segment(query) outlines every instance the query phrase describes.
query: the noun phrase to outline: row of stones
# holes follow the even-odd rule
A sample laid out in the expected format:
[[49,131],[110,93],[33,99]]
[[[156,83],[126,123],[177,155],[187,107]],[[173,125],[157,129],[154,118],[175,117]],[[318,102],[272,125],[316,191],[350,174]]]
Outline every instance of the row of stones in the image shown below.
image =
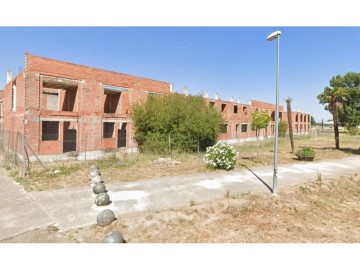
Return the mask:
[[[93,188],[93,192],[96,196],[95,201],[96,206],[106,206],[111,203],[109,195],[107,193],[106,187],[102,179],[99,167],[96,165],[92,165],[90,169],[91,169],[90,176],[91,174],[91,180]],[[97,217],[97,224],[102,227],[109,225],[115,220],[115,213],[109,209],[105,209],[100,212]],[[119,231],[113,231],[106,235],[102,240],[103,243],[126,243],[122,235]]]

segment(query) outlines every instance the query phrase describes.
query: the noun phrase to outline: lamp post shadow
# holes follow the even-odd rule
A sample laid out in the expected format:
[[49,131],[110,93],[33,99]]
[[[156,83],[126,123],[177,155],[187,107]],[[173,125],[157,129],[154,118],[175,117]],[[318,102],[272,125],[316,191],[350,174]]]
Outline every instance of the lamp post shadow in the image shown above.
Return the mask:
[[272,193],[273,193],[273,189],[263,180],[254,172],[247,166],[242,164],[240,165],[242,166],[249,170],[263,185]]

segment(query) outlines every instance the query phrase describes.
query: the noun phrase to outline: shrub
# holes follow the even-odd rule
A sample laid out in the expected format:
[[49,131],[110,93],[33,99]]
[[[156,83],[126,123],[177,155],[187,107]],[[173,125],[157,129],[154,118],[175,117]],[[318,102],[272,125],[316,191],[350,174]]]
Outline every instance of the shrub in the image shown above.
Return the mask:
[[298,151],[296,155],[301,159],[304,158],[311,158],[315,157],[315,151],[313,147],[309,146],[305,147],[303,147]]
[[216,169],[231,170],[235,168],[237,156],[238,156],[238,152],[234,150],[234,148],[230,145],[226,143],[219,143],[215,145],[210,147],[206,148],[206,153],[204,157],[204,161],[205,161],[207,167],[214,169]]
[[348,132],[350,136],[355,136],[360,134],[360,130],[358,128],[350,127],[352,128],[348,128]]
[[278,131],[279,137],[286,137],[286,132],[288,128],[288,123],[284,121],[280,120],[278,124]]

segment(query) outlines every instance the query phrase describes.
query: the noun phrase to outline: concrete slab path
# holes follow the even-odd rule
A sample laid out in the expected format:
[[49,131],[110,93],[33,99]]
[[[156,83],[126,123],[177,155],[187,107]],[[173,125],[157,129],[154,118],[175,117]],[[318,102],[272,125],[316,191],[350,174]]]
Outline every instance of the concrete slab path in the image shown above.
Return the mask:
[[[53,225],[64,231],[75,228],[96,224],[96,218],[99,212],[105,209],[111,209],[119,216],[139,211],[152,211],[190,205],[191,201],[198,203],[215,199],[224,198],[227,191],[231,193],[256,192],[271,192],[272,184],[273,166],[252,168],[242,168],[236,171],[208,173],[163,178],[126,183],[106,184],[106,179],[103,179],[112,203],[107,206],[96,206],[95,199],[90,182],[88,187],[36,192],[29,193],[7,176],[4,170],[0,169],[0,240],[37,228]],[[278,172],[278,191],[285,186],[316,180],[319,173],[324,178],[360,173],[360,157],[356,156],[337,160],[325,160],[317,162],[308,162],[284,165],[279,165]]]

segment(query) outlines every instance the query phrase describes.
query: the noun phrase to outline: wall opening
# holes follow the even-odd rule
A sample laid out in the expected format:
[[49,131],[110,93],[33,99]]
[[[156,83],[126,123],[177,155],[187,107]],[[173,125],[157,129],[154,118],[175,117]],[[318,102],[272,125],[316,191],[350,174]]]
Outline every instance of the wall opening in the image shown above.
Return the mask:
[[224,112],[226,108],[226,104],[222,103],[221,106],[221,111]]
[[243,133],[247,132],[248,125],[246,124],[242,124],[241,127],[241,132]]
[[59,121],[42,121],[42,141],[55,141],[59,140]]
[[238,106],[236,105],[234,105],[234,114],[237,114],[238,112]]
[[59,109],[59,97],[58,93],[48,92],[44,92],[44,94],[46,98],[46,109],[49,110],[54,111],[58,111]]
[[228,128],[228,124],[224,124],[222,125],[221,126],[221,132],[223,133],[227,133]]
[[63,127],[63,153],[69,152],[76,151],[76,145],[77,136],[76,123],[67,121],[65,121]]
[[[110,113],[114,114],[120,111],[121,113],[121,105],[120,108],[119,105],[121,97],[121,93],[107,92],[106,90],[105,94],[104,111],[104,113]],[[118,107],[119,107],[119,109],[118,111]]]
[[118,146],[117,146],[118,148],[122,147],[126,147],[126,135],[127,135],[126,131],[127,123],[122,123],[121,127],[122,128],[118,129]]
[[247,115],[247,107],[243,106],[243,111],[244,115]]
[[103,125],[103,138],[113,138],[114,136],[114,129],[115,123],[113,122],[104,122]]
[[49,78],[51,79],[46,78],[43,82],[43,93],[45,98],[46,104],[46,109],[53,111],[64,111],[73,112],[77,111],[77,95],[78,83],[70,80],[58,78]]

